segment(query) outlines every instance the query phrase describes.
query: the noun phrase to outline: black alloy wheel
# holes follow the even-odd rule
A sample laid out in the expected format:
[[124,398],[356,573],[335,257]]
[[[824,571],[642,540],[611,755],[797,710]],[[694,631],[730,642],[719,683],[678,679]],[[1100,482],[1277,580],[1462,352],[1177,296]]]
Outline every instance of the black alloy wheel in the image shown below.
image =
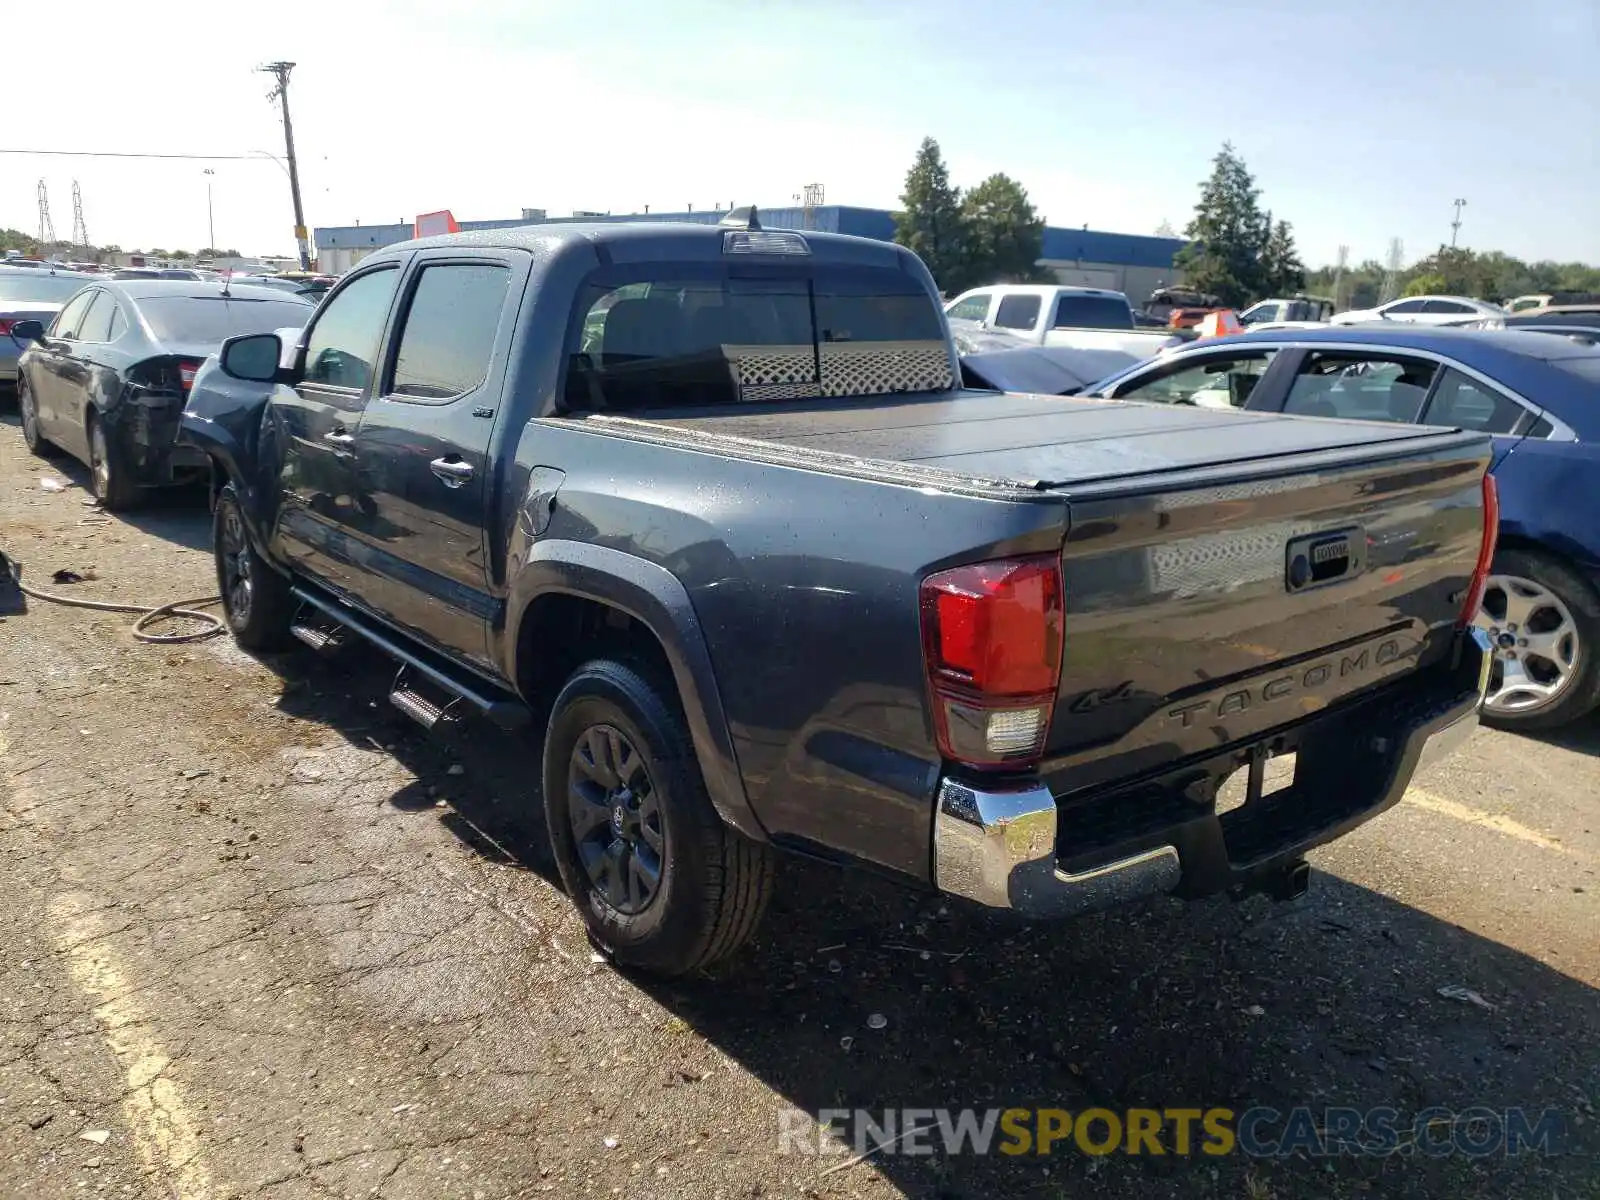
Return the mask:
[[645,759],[626,734],[611,724],[594,724],[580,734],[569,761],[568,779],[570,824],[579,860],[593,890],[621,915],[634,916],[647,910],[660,891],[667,833]]

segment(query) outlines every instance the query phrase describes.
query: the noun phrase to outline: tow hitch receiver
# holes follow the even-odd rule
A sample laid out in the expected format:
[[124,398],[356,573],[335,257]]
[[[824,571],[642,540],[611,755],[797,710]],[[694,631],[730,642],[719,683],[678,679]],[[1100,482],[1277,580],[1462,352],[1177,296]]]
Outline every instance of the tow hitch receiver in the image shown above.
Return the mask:
[[1299,898],[1307,892],[1309,885],[1310,871],[1309,864],[1303,859],[1291,863],[1274,871],[1263,880],[1261,890],[1275,901],[1291,901]]

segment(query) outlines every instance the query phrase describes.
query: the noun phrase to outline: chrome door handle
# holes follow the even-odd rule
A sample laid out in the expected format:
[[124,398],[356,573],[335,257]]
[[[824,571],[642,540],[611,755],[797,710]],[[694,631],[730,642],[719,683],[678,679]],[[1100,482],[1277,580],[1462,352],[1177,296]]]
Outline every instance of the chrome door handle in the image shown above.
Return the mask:
[[353,447],[355,440],[354,436],[340,430],[328,431],[323,436],[323,441],[342,449]]
[[471,463],[442,457],[431,462],[430,467],[432,473],[450,488],[457,488],[470,481],[474,474],[474,468]]

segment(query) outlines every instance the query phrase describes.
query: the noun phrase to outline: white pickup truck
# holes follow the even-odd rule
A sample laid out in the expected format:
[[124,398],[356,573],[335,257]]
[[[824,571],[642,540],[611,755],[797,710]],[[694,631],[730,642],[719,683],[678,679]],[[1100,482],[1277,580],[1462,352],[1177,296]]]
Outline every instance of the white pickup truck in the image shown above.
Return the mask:
[[949,318],[979,322],[986,329],[1004,330],[1030,344],[1046,346],[1065,346],[1086,350],[1110,350],[1141,360],[1188,339],[1170,329],[1137,329],[1129,300],[1119,291],[1056,285],[1003,284],[965,291],[946,304],[945,311]]

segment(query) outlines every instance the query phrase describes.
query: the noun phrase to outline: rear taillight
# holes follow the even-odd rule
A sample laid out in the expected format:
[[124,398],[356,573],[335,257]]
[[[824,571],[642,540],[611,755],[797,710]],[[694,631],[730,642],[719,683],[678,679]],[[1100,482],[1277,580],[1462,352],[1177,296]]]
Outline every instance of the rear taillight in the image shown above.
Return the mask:
[[186,393],[190,390],[198,370],[202,364],[193,360],[179,360],[178,368],[181,390]]
[[1486,473],[1482,481],[1482,503],[1484,523],[1477,560],[1457,622],[1458,629],[1471,626],[1481,604],[1497,543],[1499,516],[1498,490],[1494,475]]
[[937,742],[943,756],[978,769],[1022,769],[1036,765],[1043,752],[1059,684],[1064,628],[1063,581],[1056,555],[990,561],[956,568],[929,576],[921,584],[921,607],[925,654]]
[[5,318],[0,318],[0,336],[9,335],[15,323],[13,319]]

